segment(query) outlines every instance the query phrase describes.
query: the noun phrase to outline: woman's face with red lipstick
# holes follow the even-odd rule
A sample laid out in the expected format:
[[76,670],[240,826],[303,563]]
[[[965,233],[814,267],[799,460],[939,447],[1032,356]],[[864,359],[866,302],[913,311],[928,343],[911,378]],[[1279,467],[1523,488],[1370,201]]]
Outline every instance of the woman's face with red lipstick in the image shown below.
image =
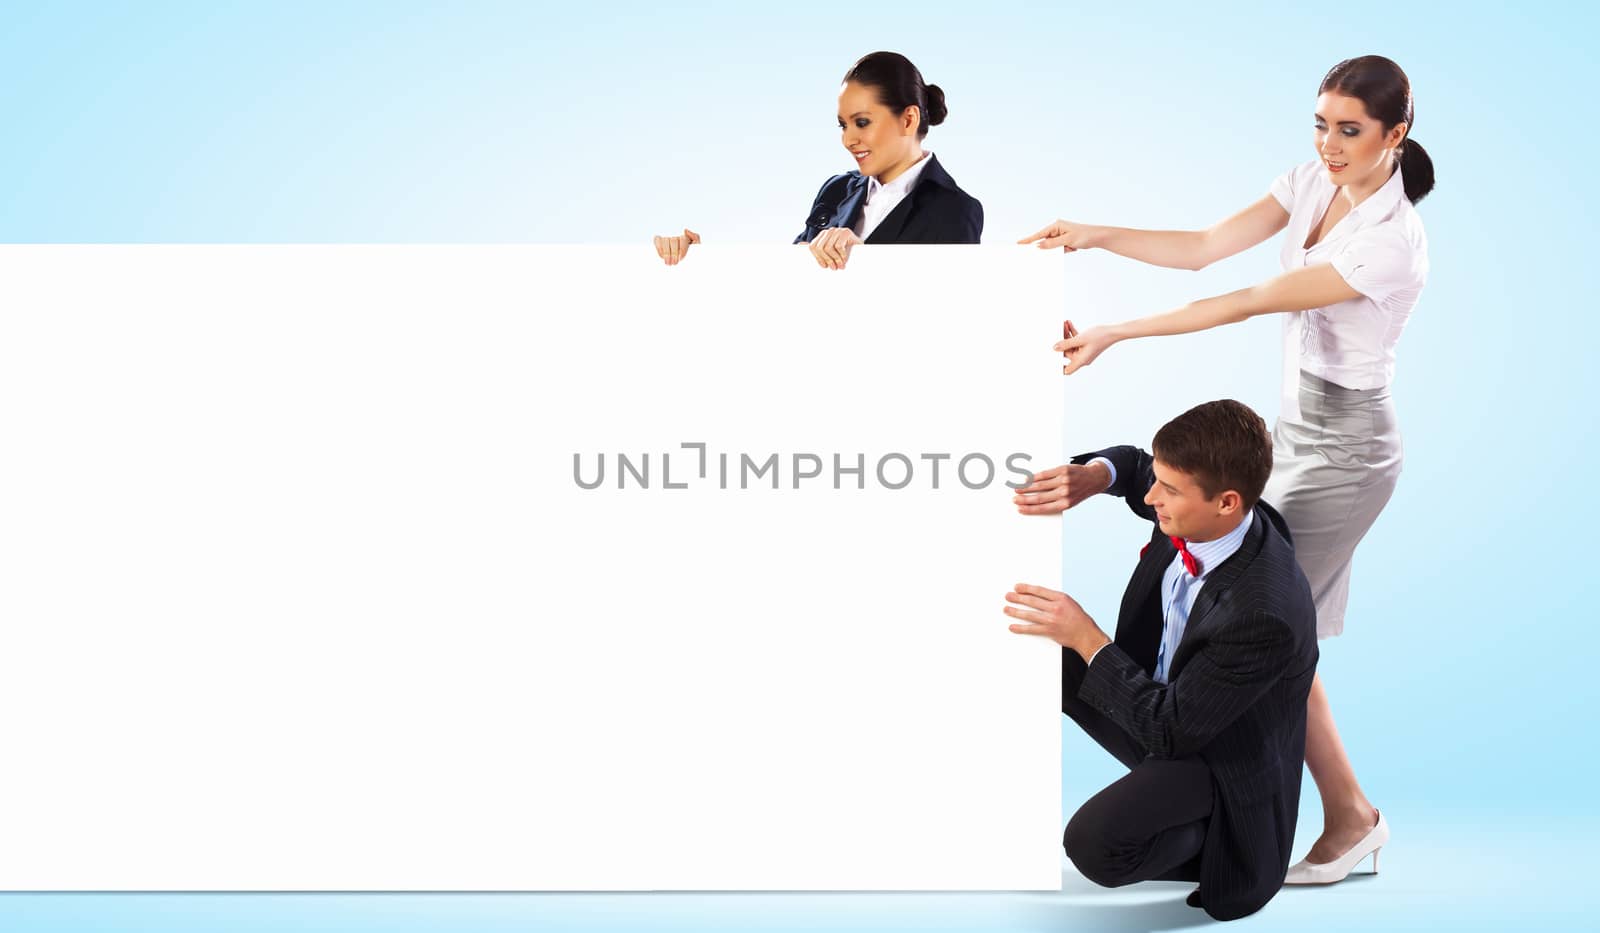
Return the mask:
[[1404,137],[1407,127],[1403,122],[1386,131],[1380,121],[1371,117],[1360,99],[1330,92],[1319,95],[1316,103],[1314,143],[1330,180],[1335,185],[1356,184],[1360,187],[1370,187],[1363,183],[1386,180],[1391,171],[1393,152]]
[[915,161],[919,150],[918,126],[920,119],[920,110],[914,106],[899,115],[893,112],[879,100],[879,89],[848,81],[843,86],[839,97],[838,120],[843,145],[850,153],[863,175],[879,176],[900,171]]

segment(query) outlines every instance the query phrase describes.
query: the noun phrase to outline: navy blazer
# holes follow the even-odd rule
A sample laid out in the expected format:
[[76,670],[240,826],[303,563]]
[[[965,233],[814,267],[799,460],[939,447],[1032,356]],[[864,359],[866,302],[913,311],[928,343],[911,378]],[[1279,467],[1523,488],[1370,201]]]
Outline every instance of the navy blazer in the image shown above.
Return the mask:
[[[978,244],[983,226],[983,210],[980,202],[960,189],[931,153],[912,191],[880,223],[863,242],[871,244]],[[864,208],[869,180],[857,170],[830,178],[819,191],[800,235],[795,238],[794,243],[808,243],[826,228],[853,227]]]
[[[1152,678],[1163,627],[1160,584],[1177,551],[1157,524],[1125,591],[1113,643],[1101,650],[1087,668],[1074,650],[1064,650],[1064,688],[1123,728],[1151,755],[1162,758],[1198,756],[1212,773],[1214,805],[1200,856],[1200,898],[1208,915],[1228,920],[1257,911],[1281,888],[1291,856],[1304,758],[1307,701],[1318,658],[1315,608],[1308,583],[1297,563],[1285,521],[1270,505],[1258,501],[1240,549],[1208,574],[1171,661],[1167,685]],[[1123,497],[1136,515],[1155,523],[1155,512],[1142,500],[1154,480],[1152,456],[1137,448],[1124,446],[1074,457],[1074,464],[1105,456],[1115,467],[1116,481],[1108,492]]]

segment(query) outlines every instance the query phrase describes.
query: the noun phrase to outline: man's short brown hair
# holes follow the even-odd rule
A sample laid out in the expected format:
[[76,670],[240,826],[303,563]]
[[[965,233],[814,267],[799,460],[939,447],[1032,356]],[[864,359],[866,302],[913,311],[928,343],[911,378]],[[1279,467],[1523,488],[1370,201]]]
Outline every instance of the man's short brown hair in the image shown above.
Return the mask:
[[1239,492],[1244,510],[1252,508],[1259,499],[1272,469],[1272,442],[1263,419],[1247,406],[1235,400],[1227,399],[1201,404],[1172,419],[1157,432],[1152,444],[1152,454],[1168,467],[1193,475],[1208,500],[1229,489]]

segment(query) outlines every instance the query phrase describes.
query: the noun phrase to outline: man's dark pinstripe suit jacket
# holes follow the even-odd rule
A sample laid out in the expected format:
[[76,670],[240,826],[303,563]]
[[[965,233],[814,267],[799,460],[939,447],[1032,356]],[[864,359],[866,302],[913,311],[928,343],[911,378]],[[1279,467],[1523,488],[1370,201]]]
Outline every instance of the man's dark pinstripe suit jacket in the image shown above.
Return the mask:
[[[1075,651],[1064,651],[1064,687],[1129,733],[1154,757],[1199,756],[1213,775],[1214,805],[1200,858],[1200,897],[1208,913],[1223,920],[1246,915],[1262,907],[1281,887],[1290,860],[1304,760],[1306,705],[1318,657],[1315,610],[1307,581],[1297,565],[1285,521],[1270,505],[1258,502],[1240,550],[1208,574],[1170,664],[1168,685],[1152,680],[1163,624],[1160,583],[1177,551],[1157,525],[1125,591],[1113,643],[1100,651],[1087,669]],[[1105,456],[1115,467],[1116,481],[1108,492],[1123,497],[1134,513],[1155,524],[1155,512],[1142,501],[1154,480],[1152,456],[1127,445],[1074,457],[1074,464]]]

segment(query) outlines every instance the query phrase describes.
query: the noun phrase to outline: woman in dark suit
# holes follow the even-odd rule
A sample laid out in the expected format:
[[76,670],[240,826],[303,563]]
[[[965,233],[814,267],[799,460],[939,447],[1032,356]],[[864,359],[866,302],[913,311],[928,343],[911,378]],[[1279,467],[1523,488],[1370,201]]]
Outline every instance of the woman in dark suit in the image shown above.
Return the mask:
[[[962,190],[922,143],[930,127],[942,123],[947,115],[943,90],[924,82],[918,69],[901,54],[879,51],[863,57],[846,73],[839,98],[838,119],[842,142],[858,169],[830,178],[817,194],[802,231],[793,242],[809,244],[812,254],[822,268],[843,269],[853,246],[863,243],[978,243],[983,223],[982,204]],[[686,228],[681,236],[655,237],[656,252],[670,266],[682,260],[691,244],[702,242],[699,235]]]

